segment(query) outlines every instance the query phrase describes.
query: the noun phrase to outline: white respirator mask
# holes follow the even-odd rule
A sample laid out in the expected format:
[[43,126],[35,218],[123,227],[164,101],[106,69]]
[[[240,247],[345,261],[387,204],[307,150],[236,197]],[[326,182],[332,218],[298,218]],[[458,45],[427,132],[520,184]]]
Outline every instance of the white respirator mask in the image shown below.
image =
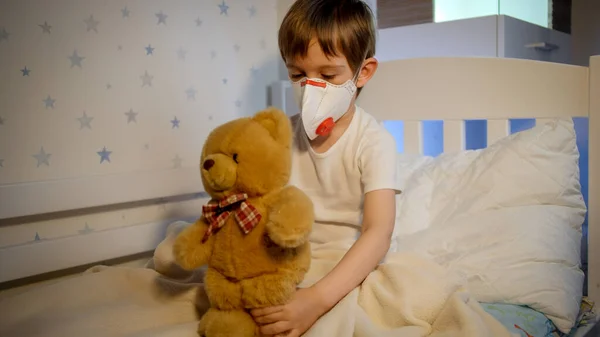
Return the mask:
[[363,65],[360,66],[352,79],[340,85],[335,85],[318,78],[303,78],[292,83],[295,98],[300,108],[303,125],[306,133],[309,139],[313,140],[319,136],[323,136],[329,134],[339,119],[348,111],[351,102],[357,90],[356,81]]

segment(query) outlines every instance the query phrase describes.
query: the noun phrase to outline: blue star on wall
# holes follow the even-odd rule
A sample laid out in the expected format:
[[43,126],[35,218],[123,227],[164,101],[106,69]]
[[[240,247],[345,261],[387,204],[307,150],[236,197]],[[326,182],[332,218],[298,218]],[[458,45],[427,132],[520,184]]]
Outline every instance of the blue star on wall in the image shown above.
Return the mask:
[[10,35],[6,29],[5,28],[1,28],[3,29],[0,29],[0,42],[4,41],[2,40],[7,40],[7,42]]
[[3,166],[4,162],[4,159],[0,159],[0,168],[1,168],[5,167]]
[[174,169],[181,168],[182,164],[182,158],[179,157],[179,155],[176,155],[174,159],[172,159]]
[[88,32],[92,30],[98,33],[97,27],[100,22],[95,20],[92,14],[90,17],[84,21],[86,24],[86,31]]
[[137,123],[136,116],[139,113],[134,112],[131,108],[129,111],[124,113],[127,117],[127,123],[133,122]]
[[223,84],[227,84],[228,83],[228,79],[227,78],[223,78],[222,80]]
[[84,228],[78,231],[79,233],[83,235],[88,234],[94,231],[93,229],[89,227],[88,223],[86,221]]
[[176,116],[175,116],[173,120],[171,120],[172,125],[172,129],[177,128],[179,128],[180,120],[178,120]]
[[110,164],[110,156],[112,152],[107,150],[106,147],[103,147],[102,151],[98,151],[97,153],[100,157],[100,164],[101,164],[105,161],[109,162]]
[[140,76],[140,77],[142,81],[142,87],[147,86],[145,85],[152,86],[152,84],[153,76],[151,75],[146,71],[145,71],[144,75]]
[[4,125],[5,121],[5,119],[0,116],[0,125]]
[[29,73],[32,71],[25,66],[22,70],[21,68],[22,76],[29,76]]
[[242,106],[242,101],[238,99],[238,100],[235,101],[236,108],[237,106],[238,108]]
[[254,17],[256,14],[256,9],[254,5],[253,5],[248,8],[249,15],[250,17]]
[[41,240],[40,236],[38,232],[36,232],[34,237],[34,241],[41,241]]
[[259,43],[260,48],[264,50],[265,48],[266,50],[266,42],[263,38]]
[[126,7],[124,7],[121,11],[123,19],[124,18],[128,18],[130,15],[130,10]]
[[45,33],[51,34],[51,32],[52,26],[50,25],[45,21],[44,24],[40,24],[38,25],[41,29],[42,27],[42,32]]
[[186,49],[185,51],[182,47],[180,47],[177,52],[178,58],[181,60],[185,60],[185,58],[187,53]]
[[250,70],[252,76],[257,76],[258,74],[258,69],[256,67],[252,66]]
[[238,44],[235,44],[234,47],[235,52],[239,52],[241,48]]
[[195,21],[197,27],[200,27],[202,24],[202,20],[198,17]]
[[197,90],[195,88],[191,87],[185,91],[188,100],[195,100],[196,98]]
[[73,68],[74,66],[78,66],[80,69],[82,66],[81,62],[86,58],[78,55],[77,50],[74,50],[73,54],[72,55],[68,57],[70,59],[71,65],[70,67]]
[[155,15],[158,19],[157,25],[162,24],[166,25],[166,20],[168,16],[161,11],[160,12],[155,14]]
[[83,112],[83,116],[76,119],[80,122],[80,130],[87,126],[88,129],[92,129],[91,124],[91,123],[94,118],[92,117],[88,117],[85,111]]
[[223,15],[228,15],[228,11],[229,7],[225,2],[224,0],[223,0],[221,4],[218,5],[218,6],[220,10],[220,14]]
[[32,155],[37,161],[37,167],[39,167],[43,164],[47,166],[50,166],[49,159],[51,155],[50,153],[46,153],[43,147],[41,147],[40,153]]
[[51,98],[49,95],[45,100],[43,100],[46,109],[50,108],[54,108],[54,105],[56,100]]
[[146,48],[145,46],[146,51],[146,55],[153,55],[153,52],[155,48],[151,47],[150,43]]
[[211,58],[212,59],[216,58],[217,55],[216,50],[215,52],[214,50],[210,52]]

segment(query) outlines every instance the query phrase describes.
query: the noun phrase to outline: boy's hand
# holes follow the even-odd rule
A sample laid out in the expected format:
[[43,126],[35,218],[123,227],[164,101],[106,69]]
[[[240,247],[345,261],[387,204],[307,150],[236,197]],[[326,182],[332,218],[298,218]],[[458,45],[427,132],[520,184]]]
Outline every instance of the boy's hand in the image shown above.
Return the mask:
[[299,337],[312,327],[319,317],[325,313],[328,309],[321,298],[313,288],[302,288],[297,290],[291,301],[287,305],[255,309],[250,312],[259,326],[262,334],[269,336]]

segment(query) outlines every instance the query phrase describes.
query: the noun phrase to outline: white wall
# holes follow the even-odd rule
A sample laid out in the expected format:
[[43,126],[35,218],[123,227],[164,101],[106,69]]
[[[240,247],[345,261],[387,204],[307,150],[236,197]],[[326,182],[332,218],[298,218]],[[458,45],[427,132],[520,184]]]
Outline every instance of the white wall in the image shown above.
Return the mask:
[[573,63],[579,65],[588,66],[590,56],[595,55],[600,55],[600,0],[574,0],[572,3],[572,14],[571,18],[572,24],[572,29],[571,31],[572,39]]
[[[294,0],[277,0],[277,20],[276,35],[280,25],[292,4],[296,1]],[[283,80],[288,79],[288,74],[287,69],[280,56],[279,55],[278,62],[278,79]]]
[[498,14],[499,0],[434,0],[434,22],[443,22],[485,16],[496,15]]
[[434,0],[434,22],[440,22],[494,15],[506,15],[528,22],[548,28],[549,20],[549,0]]
[[549,27],[550,19],[550,13],[551,9],[549,0],[499,0],[499,14],[508,16],[544,27]]
[[[278,78],[277,63],[279,58],[276,40],[278,12],[272,0],[238,1],[225,0],[227,11],[218,7],[219,1],[177,0],[82,1],[76,0],[2,0],[0,6],[0,162],[0,204],[13,199],[6,189],[65,182],[90,182],[87,188],[61,194],[52,189],[40,189],[47,193],[48,202],[70,198],[75,199],[101,193],[128,194],[128,187],[119,186],[109,191],[93,182],[101,177],[135,177],[149,172],[157,177],[181,177],[183,172],[192,172],[187,184],[195,191],[202,191],[197,165],[204,139],[213,127],[230,119],[266,108],[267,86]],[[44,240],[51,240],[129,225],[155,221],[170,217],[199,215],[199,209],[179,211],[176,202],[171,211],[152,205],[150,210],[132,212],[122,205],[109,210],[95,210],[84,217],[71,214],[66,218],[60,217],[10,220],[7,226],[0,219],[0,248]],[[149,189],[159,196],[165,180],[156,178]],[[103,161],[102,149],[107,151]],[[142,190],[140,185],[131,188]]]

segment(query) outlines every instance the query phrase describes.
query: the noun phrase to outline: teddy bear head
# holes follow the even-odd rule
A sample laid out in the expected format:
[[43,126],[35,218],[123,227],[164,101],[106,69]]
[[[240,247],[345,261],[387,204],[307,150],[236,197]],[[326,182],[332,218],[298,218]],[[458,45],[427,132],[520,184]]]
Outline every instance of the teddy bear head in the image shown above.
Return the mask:
[[289,118],[280,110],[273,108],[269,108],[259,112],[252,117],[239,118],[218,126],[208,135],[202,151],[200,165],[202,181],[206,192],[214,199],[221,199],[237,193],[245,193],[250,197],[261,196],[276,189],[284,187],[288,182],[291,172],[291,158],[292,128]]

